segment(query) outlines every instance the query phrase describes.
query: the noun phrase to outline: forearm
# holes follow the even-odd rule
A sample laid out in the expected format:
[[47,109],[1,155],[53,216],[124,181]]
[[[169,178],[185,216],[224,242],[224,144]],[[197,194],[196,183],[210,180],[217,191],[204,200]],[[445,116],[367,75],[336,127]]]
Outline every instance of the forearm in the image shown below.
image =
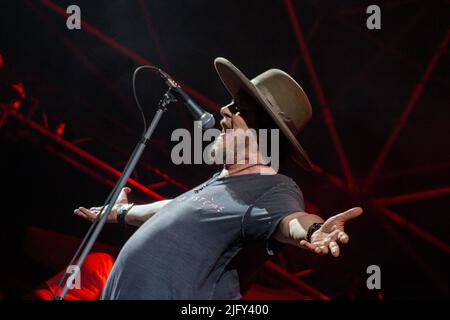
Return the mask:
[[149,204],[141,205],[134,205],[129,211],[125,217],[125,221],[127,224],[139,227],[155,214],[155,213],[172,200],[165,200],[154,202]]
[[300,241],[306,239],[307,232],[310,226],[314,223],[322,223],[325,221],[320,217],[313,214],[309,214],[305,212],[299,212],[290,215],[285,218],[281,221],[275,234],[275,239],[280,242],[288,244],[299,245]]

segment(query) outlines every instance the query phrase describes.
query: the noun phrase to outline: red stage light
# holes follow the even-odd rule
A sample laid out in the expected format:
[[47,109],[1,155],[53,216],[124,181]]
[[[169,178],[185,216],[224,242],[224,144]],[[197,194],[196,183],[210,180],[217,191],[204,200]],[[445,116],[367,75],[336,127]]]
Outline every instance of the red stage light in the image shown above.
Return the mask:
[[57,135],[62,136],[65,130],[66,124],[67,123],[61,122],[63,123],[59,123],[56,131]]

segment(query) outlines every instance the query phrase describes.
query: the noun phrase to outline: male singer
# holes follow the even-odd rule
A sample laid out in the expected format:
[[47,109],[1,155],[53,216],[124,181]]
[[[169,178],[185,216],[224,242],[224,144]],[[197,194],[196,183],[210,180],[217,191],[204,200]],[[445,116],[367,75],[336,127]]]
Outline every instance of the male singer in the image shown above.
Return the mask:
[[[344,231],[344,223],[362,214],[362,208],[356,207],[323,221],[319,216],[305,212],[302,192],[292,179],[276,172],[271,166],[263,163],[259,146],[256,150],[249,148],[246,143],[242,151],[231,143],[251,129],[279,129],[280,139],[269,143],[278,143],[281,161],[295,156],[307,171],[311,166],[311,162],[296,137],[311,118],[311,108],[308,98],[300,86],[285,72],[275,69],[268,70],[250,81],[245,75],[226,59],[216,58],[215,66],[220,78],[232,97],[232,102],[221,109],[223,133],[215,140],[213,155],[223,160],[230,152],[243,151],[244,163],[225,163],[223,169],[203,184],[173,199],[142,205],[128,204],[127,194],[132,190],[124,187],[117,203],[108,218],[110,222],[121,222],[139,227],[121,250],[101,295],[101,299],[239,299],[258,266],[271,254],[283,244],[289,244],[309,250],[320,255],[331,254],[337,258],[340,253],[340,245],[349,242],[349,237]],[[95,220],[100,208],[80,208],[74,213],[88,219]]]

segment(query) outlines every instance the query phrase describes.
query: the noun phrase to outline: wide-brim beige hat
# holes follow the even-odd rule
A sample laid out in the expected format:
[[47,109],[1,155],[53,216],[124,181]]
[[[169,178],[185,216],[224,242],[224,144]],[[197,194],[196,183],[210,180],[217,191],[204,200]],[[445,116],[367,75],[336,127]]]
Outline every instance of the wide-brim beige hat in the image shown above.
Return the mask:
[[303,168],[309,171],[312,169],[312,163],[307,154],[301,145],[297,137],[302,130],[310,120],[312,115],[311,105],[307,96],[301,87],[293,78],[283,71],[278,69],[270,69],[250,80],[237,68],[230,61],[221,57],[217,57],[214,62],[218,74],[226,88],[234,99],[237,93],[242,90],[246,92],[257,101],[275,122],[293,147],[294,151],[294,155]]

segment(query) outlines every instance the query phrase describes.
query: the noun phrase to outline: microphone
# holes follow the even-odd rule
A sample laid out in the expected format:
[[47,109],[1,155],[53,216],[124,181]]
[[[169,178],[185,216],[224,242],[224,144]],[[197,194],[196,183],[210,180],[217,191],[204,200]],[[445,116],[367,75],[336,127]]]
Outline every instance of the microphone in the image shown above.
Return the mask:
[[171,89],[172,94],[180,101],[184,103],[186,107],[187,107],[194,117],[195,121],[201,121],[202,129],[207,129],[212,128],[215,124],[215,119],[213,115],[207,112],[200,106],[195,102],[192,99],[169,75],[162,70],[158,69],[160,76],[164,79],[166,83]]

